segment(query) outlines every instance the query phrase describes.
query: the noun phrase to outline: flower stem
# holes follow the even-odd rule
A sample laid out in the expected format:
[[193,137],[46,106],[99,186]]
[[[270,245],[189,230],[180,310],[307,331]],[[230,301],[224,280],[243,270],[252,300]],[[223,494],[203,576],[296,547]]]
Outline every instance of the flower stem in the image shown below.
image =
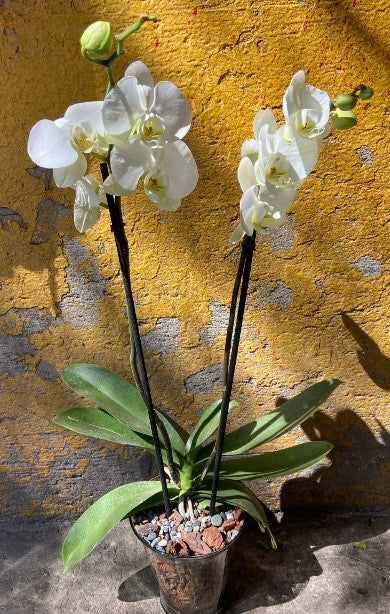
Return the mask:
[[[152,400],[149,383],[136,314],[134,301],[131,288],[128,243],[124,229],[124,225],[120,203],[120,197],[114,197],[111,195],[107,195],[107,201],[109,209],[111,221],[111,230],[114,234],[119,261],[126,297],[126,301],[135,348],[135,352],[139,366],[144,399],[147,407],[155,450],[164,503],[166,513],[168,517],[172,510],[168,492],[163,463],[161,447],[157,429],[156,416]],[[101,164],[101,171],[104,181],[108,175],[108,168],[106,164]]]
[[229,320],[226,337],[224,354],[223,377],[224,386],[226,386],[230,356],[234,322],[236,314],[237,301],[239,290],[241,284],[246,255],[246,249],[242,249],[232,294],[229,318]]
[[227,379],[221,406],[220,418],[215,448],[215,460],[211,495],[210,506],[210,514],[213,515],[215,511],[220,469],[223,449],[223,445],[227,421],[228,409],[230,401],[239,346],[247,295],[253,256],[255,245],[256,232],[254,232],[252,237],[245,235],[242,246],[242,250],[246,253],[244,258],[245,262],[243,271],[241,289],[232,346],[231,354],[228,368]]

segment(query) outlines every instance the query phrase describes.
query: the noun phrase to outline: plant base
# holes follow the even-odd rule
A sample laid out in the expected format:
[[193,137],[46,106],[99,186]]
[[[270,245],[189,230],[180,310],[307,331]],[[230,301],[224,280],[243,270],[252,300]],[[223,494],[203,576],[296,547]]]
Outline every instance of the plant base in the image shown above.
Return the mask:
[[220,614],[223,610],[223,598],[229,567],[229,560],[242,532],[230,543],[222,549],[206,555],[188,556],[178,556],[162,553],[149,546],[140,537],[134,529],[131,521],[133,531],[144,546],[149,562],[156,575],[160,589],[160,599],[162,607],[167,614]]

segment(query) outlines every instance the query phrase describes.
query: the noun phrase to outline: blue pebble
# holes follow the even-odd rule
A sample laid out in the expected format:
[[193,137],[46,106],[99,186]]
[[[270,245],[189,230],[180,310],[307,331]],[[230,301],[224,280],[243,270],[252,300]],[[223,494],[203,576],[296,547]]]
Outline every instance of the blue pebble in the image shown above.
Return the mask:
[[201,522],[200,520],[196,520],[193,524],[194,527],[199,526],[201,526]]
[[157,546],[158,542],[159,544],[160,538],[161,537],[157,537],[151,542],[151,546],[153,547]]
[[149,541],[151,542],[157,538],[157,534],[155,532],[151,532],[146,538],[148,542]]
[[215,515],[211,517],[211,524],[214,526],[218,527],[222,525],[223,521],[223,520],[220,514],[215,514]]
[[224,519],[222,520],[226,520],[227,518],[226,514],[224,514],[226,513],[222,511],[218,514]]
[[188,532],[192,532],[193,528],[192,525],[190,526],[185,526],[185,531]]

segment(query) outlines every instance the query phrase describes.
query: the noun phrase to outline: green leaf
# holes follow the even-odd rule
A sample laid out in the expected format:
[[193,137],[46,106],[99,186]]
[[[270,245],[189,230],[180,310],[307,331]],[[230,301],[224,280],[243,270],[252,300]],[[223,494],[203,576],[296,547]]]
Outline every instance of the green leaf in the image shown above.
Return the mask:
[[[186,451],[194,454],[205,440],[208,439],[217,428],[219,423],[222,400],[219,400],[214,402],[202,411],[202,415],[192,431],[186,443]],[[229,406],[229,410],[239,405],[234,401],[230,401]]]
[[[337,379],[328,379],[311,386],[296,396],[290,399],[273,412],[268,413],[256,420],[228,433],[225,437],[223,450],[223,454],[241,454],[279,437],[311,417],[320,405],[328,398],[335,388],[340,385],[341,381]],[[202,449],[198,456],[197,460],[206,460],[211,453],[214,444],[209,444]]]
[[226,458],[222,458],[220,476],[246,481],[251,480],[268,479],[291,474],[304,469],[316,463],[325,457],[333,448],[333,444],[323,441],[315,441],[301,444],[282,450],[240,457],[232,459]]
[[[217,500],[220,502],[225,502],[243,509],[257,521],[262,531],[266,529],[270,536],[272,547],[276,549],[277,545],[269,526],[267,517],[263,508],[260,502],[251,490],[244,484],[240,482],[226,479],[220,479],[217,494]],[[195,492],[193,496],[196,500],[210,499],[211,494],[211,488],[205,486]]]
[[154,453],[154,446],[152,436],[137,433],[133,431],[104,411],[95,407],[74,407],[66,410],[54,417],[53,421],[57,424],[75,432],[96,438],[127,445],[142,447],[148,451]]
[[[121,486],[111,491],[99,499],[86,510],[74,524],[66,535],[62,549],[62,558],[64,567],[67,571],[85,558],[104,538],[109,532],[122,518],[143,506],[148,507],[148,500],[156,495],[161,489],[161,484],[157,481],[145,481]],[[177,490],[170,487],[171,493],[176,494]]]
[[107,411],[115,418],[135,431],[146,434],[150,434],[150,429],[146,405],[139,391],[123,378],[109,369],[98,365],[81,363],[73,365],[62,371],[62,378],[69,387],[77,393],[95,403]]
[[156,411],[164,425],[168,434],[171,444],[172,448],[178,452],[183,458],[183,460],[186,455],[186,448],[180,432],[181,430],[180,426],[173,420],[165,415],[161,410],[156,410]]

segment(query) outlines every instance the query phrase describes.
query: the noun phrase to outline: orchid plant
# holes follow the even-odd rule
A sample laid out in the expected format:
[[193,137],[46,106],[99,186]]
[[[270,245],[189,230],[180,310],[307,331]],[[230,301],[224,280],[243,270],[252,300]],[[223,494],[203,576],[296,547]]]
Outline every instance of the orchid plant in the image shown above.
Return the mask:
[[[272,545],[276,547],[262,504],[244,482],[287,475],[308,467],[324,458],[332,449],[331,443],[321,441],[309,442],[278,451],[245,455],[250,451],[281,436],[310,417],[340,383],[336,378],[314,384],[275,410],[225,435],[228,410],[237,405],[231,395],[256,235],[282,225],[299,187],[315,167],[321,142],[330,133],[330,123],[339,129],[352,127],[357,121],[353,109],[358,99],[370,99],[373,90],[361,84],[350,94],[331,100],[326,92],[306,84],[303,70],[294,75],[283,97],[284,125],[278,127],[271,109],[260,110],[254,118],[254,138],[243,142],[237,177],[243,192],[240,204],[240,223],[230,238],[232,243],[242,239],[242,250],[233,291],[225,348],[223,397],[204,409],[192,432],[188,433],[171,418],[155,408],[152,398],[135,310],[131,284],[128,245],[123,223],[121,197],[131,194],[142,178],[146,196],[159,210],[176,211],[182,199],[194,190],[198,179],[197,167],[190,150],[183,140],[191,125],[191,109],[175,83],[164,81],[155,84],[149,69],[140,61],[131,63],[122,79],[115,83],[112,66],[123,54],[125,39],[154,17],[144,16],[115,38],[111,24],[104,22],[91,23],[81,38],[82,54],[88,60],[104,67],[108,77],[107,93],[103,101],[82,102],[70,106],[59,120],[39,120],[30,131],[27,153],[38,166],[52,169],[56,186],[75,189],[74,220],[77,231],[85,232],[98,222],[102,209],[108,209],[125,290],[131,340],[131,365],[135,386],[107,368],[94,364],[76,364],[62,372],[63,381],[74,391],[95,405],[72,407],[55,416],[55,423],[78,433],[120,444],[141,447],[156,456],[160,480],[145,481],[119,486],[99,499],[85,511],[68,532],[63,545],[63,563],[67,570],[84,559],[119,521],[144,509],[163,504],[169,516],[173,503],[192,514],[194,500],[209,506],[212,514],[217,503],[226,502],[239,506],[255,518],[262,530],[269,533]],[[101,176],[92,173],[99,163]]]

